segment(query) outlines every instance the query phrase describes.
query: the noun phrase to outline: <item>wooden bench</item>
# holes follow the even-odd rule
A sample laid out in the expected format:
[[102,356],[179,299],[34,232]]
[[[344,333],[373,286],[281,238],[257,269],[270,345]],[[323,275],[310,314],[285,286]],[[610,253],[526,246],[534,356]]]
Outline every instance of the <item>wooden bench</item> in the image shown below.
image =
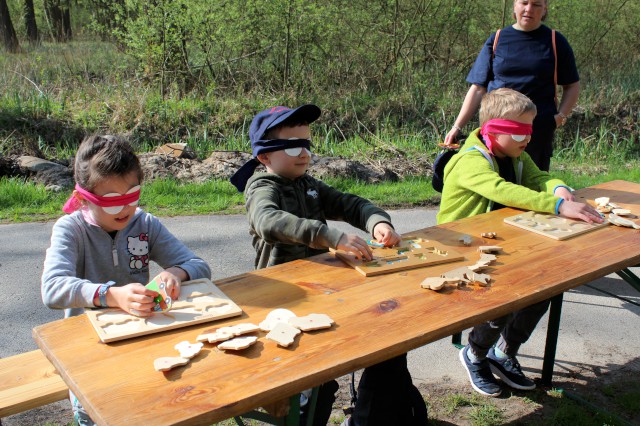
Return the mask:
[[[0,419],[38,407],[69,398],[68,388],[54,367],[39,349],[25,353],[0,359]],[[283,424],[290,424],[289,416],[281,418],[276,418],[265,413],[253,411],[242,416],[246,418],[257,419],[274,425]],[[299,410],[299,396],[295,395],[291,400],[295,410]],[[312,404],[315,408],[315,401],[317,397],[317,389],[314,389]],[[244,424],[238,415],[235,419],[238,425]],[[313,410],[309,418],[310,424],[313,417]]]
[[0,419],[15,414],[68,398],[68,388],[54,367],[39,349],[25,353],[0,359]]

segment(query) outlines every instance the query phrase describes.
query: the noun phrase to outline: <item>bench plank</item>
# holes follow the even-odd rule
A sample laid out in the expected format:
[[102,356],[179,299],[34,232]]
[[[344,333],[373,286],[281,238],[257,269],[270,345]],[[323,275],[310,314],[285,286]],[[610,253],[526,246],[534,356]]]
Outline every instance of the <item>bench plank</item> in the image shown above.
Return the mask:
[[68,388],[54,367],[40,350],[36,350],[6,358],[0,359],[0,418],[15,414],[68,398]]

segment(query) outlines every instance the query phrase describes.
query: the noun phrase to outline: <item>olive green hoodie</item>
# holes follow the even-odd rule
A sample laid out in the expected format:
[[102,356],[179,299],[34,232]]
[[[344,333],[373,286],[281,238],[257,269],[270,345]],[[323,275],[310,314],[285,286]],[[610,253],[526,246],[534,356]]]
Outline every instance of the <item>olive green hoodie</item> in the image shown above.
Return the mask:
[[339,191],[307,174],[293,180],[271,173],[257,173],[248,181],[245,192],[245,201],[253,243],[256,252],[255,267],[259,269],[327,252],[330,247],[335,249],[344,232],[327,226],[327,220],[344,221],[358,228],[372,233],[375,225],[381,222],[391,223],[389,215],[364,198]]

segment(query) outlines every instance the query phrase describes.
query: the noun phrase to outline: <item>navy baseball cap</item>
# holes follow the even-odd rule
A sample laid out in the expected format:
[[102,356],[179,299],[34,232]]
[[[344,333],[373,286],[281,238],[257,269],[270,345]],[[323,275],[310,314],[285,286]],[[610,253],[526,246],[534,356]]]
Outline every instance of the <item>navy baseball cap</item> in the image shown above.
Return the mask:
[[276,106],[259,112],[252,120],[249,131],[249,135],[251,143],[253,158],[246,163],[231,177],[230,181],[240,192],[244,191],[247,182],[254,172],[260,163],[256,158],[260,154],[280,150],[291,147],[304,146],[293,141],[286,141],[279,139],[265,139],[264,136],[269,130],[288,122],[302,122],[311,123],[319,118],[321,111],[318,106],[311,104],[306,104],[294,109],[282,106]]

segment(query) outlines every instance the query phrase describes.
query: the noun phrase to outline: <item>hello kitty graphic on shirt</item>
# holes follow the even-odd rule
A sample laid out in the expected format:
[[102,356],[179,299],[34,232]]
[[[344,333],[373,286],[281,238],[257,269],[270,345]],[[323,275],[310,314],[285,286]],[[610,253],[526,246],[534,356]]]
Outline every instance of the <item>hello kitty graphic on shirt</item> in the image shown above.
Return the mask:
[[128,251],[131,255],[129,265],[131,269],[141,269],[148,266],[149,262],[149,258],[148,255],[149,251],[148,242],[148,234],[142,233],[136,237],[128,236]]

